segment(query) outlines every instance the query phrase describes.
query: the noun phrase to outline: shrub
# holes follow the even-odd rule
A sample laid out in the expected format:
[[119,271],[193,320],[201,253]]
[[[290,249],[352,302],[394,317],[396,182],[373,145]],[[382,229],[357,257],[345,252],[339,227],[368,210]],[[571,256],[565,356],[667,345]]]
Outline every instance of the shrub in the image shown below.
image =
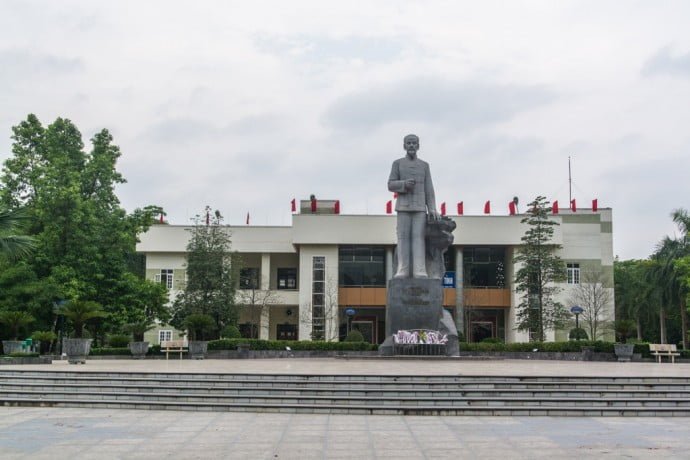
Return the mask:
[[359,330],[353,329],[348,334],[344,341],[347,342],[363,342],[364,338],[362,334]]
[[204,340],[205,335],[212,331],[215,326],[215,321],[210,315],[202,314],[191,314],[186,317],[183,323],[185,328],[189,330],[190,340],[194,341],[199,340]]
[[51,331],[34,331],[31,336],[32,340],[40,344],[40,353],[47,353],[49,350],[52,342],[57,339],[57,335]]
[[589,338],[587,332],[582,328],[574,328],[570,330],[569,335],[569,339],[572,340],[588,340]]
[[105,347],[101,348],[91,348],[90,355],[98,356],[111,355],[131,355],[129,348],[125,347]]
[[503,340],[499,339],[501,338],[487,337],[480,342],[485,343],[503,343]]
[[130,336],[123,334],[113,334],[108,337],[108,345],[113,348],[123,348],[127,347],[127,346],[130,341]]
[[232,325],[227,325],[221,332],[221,338],[228,339],[234,339],[241,338],[241,334],[239,330],[236,326]]
[[285,341],[271,340],[249,339],[222,339],[210,341],[208,345],[208,350],[236,350],[239,344],[248,344],[251,350],[284,350],[288,347],[295,351],[300,350],[349,351],[366,351],[378,349],[378,345],[367,343],[369,342],[335,342],[313,341]]

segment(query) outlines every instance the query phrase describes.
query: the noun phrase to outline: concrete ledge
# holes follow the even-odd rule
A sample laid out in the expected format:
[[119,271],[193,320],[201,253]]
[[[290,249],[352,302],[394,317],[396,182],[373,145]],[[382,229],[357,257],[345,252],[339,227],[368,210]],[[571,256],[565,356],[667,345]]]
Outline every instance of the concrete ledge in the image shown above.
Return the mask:
[[52,357],[48,356],[32,357],[8,357],[10,356],[0,358],[0,365],[12,365],[19,364],[17,365],[30,364],[52,364]]

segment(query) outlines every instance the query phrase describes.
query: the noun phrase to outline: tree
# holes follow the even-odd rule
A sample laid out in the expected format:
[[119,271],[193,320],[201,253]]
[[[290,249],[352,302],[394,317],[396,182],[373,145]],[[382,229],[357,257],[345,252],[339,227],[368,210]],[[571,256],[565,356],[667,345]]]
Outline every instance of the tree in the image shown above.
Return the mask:
[[[269,289],[263,290],[257,284],[258,280],[247,280],[247,283],[243,283],[240,276],[240,284],[241,288],[237,291],[237,304],[248,313],[251,326],[250,336],[259,338],[260,334],[259,328],[262,318],[268,318],[270,306],[280,302],[275,292]],[[242,286],[248,286],[243,289]]]
[[185,318],[192,314],[208,314],[214,321],[213,333],[215,337],[219,337],[222,330],[226,325],[237,325],[238,309],[235,303],[235,297],[239,271],[239,257],[230,253],[231,243],[229,232],[222,224],[223,219],[218,210],[211,216],[211,208],[207,206],[205,210],[205,218],[196,215],[187,248],[187,281],[184,291],[179,293],[173,304],[172,325],[178,328],[183,328]]
[[[137,306],[119,303],[123,295],[140,293],[141,285],[127,279],[126,274],[133,273],[143,279],[141,259],[135,252],[136,237],[153,223],[154,215],[163,213],[159,207],[148,206],[129,215],[121,207],[115,191],[115,187],[126,182],[115,166],[121,154],[109,132],[105,128],[92,137],[90,150],[86,151],[80,131],[69,119],[58,118],[45,129],[35,115],[31,114],[26,119],[13,128],[12,156],[3,163],[0,192],[0,205],[12,212],[25,212],[28,234],[35,239],[36,250],[26,260],[37,280],[61,287],[52,300],[71,299],[90,299],[101,304],[109,314],[105,326],[114,330],[121,325],[121,310]],[[47,311],[35,316],[44,318],[53,312],[47,305]]]
[[517,307],[517,330],[530,331],[530,340],[545,341],[545,330],[561,327],[564,323],[567,314],[563,305],[554,299],[560,288],[554,284],[564,281],[566,276],[565,264],[555,253],[561,246],[550,242],[553,236],[554,228],[558,223],[548,218],[548,201],[540,195],[528,206],[527,216],[520,221],[530,226],[521,239],[523,243],[513,261],[520,266],[515,275],[516,291],[524,295]]
[[608,281],[601,270],[589,270],[583,272],[580,280],[580,284],[575,285],[571,293],[569,301],[572,305],[578,305],[584,309],[580,316],[582,322],[587,328],[591,340],[598,340],[605,326],[610,323],[611,319],[609,313],[612,305],[613,297],[613,291]]
[[60,315],[64,316],[72,323],[74,330],[74,338],[82,338],[85,324],[92,320],[104,317],[106,314],[98,303],[91,301],[74,300],[64,304],[58,308],[57,313]]
[[22,311],[2,311],[0,314],[0,324],[6,325],[10,330],[11,340],[18,340],[20,329],[24,328],[35,321],[35,318],[31,315]]

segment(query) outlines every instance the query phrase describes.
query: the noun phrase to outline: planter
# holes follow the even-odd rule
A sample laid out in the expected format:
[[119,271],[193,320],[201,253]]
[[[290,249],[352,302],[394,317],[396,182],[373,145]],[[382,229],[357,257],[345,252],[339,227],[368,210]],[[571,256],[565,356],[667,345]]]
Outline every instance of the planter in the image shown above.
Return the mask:
[[24,343],[23,341],[2,341],[3,348],[3,352],[6,356],[16,352],[22,352]]
[[634,347],[634,344],[629,344],[616,343],[614,346],[614,350],[619,362],[630,362],[632,359]]
[[62,345],[62,352],[66,354],[68,359],[68,364],[85,364],[86,358],[89,355],[91,347],[92,339],[78,338],[64,338]]
[[149,346],[149,342],[144,341],[142,342],[129,342],[128,346],[132,355],[133,359],[144,359],[148,352]]
[[188,351],[190,355],[191,359],[204,359],[207,352],[208,345],[208,341],[188,341]]

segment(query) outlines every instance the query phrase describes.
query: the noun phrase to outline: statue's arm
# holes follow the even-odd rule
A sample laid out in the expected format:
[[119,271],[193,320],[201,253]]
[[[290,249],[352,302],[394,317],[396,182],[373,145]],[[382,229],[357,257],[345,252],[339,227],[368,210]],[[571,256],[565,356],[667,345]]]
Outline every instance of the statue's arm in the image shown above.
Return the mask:
[[405,180],[400,180],[399,166],[397,161],[393,163],[391,171],[388,182],[388,190],[392,192],[401,193],[406,193]]
[[428,164],[426,164],[425,171],[425,195],[426,203],[428,214],[433,216],[437,218],[439,214],[436,208],[436,202],[434,189]]

